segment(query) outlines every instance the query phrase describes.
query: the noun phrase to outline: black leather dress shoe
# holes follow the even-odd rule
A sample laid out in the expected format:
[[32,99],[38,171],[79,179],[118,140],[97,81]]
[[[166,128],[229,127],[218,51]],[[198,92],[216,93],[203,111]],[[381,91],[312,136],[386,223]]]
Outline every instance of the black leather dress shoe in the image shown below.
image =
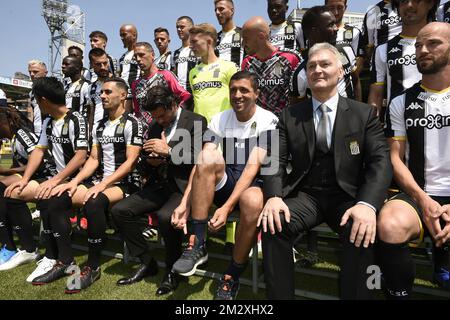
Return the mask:
[[159,296],[163,295],[168,294],[173,291],[177,288],[181,279],[181,276],[173,272],[168,272],[165,276],[161,284],[157,290],[156,291],[156,295]]
[[135,273],[135,274],[130,277],[126,278],[123,278],[117,281],[117,285],[129,285],[140,281],[144,279],[145,277],[152,276],[156,275],[158,272],[158,266],[156,261],[154,260],[153,259],[149,265],[142,264],[140,265]]

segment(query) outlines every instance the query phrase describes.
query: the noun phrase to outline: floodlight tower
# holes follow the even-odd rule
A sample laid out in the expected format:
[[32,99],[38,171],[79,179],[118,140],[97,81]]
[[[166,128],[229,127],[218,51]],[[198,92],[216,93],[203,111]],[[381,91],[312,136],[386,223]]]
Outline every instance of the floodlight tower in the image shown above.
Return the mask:
[[68,16],[67,13],[68,4],[68,0],[43,0],[42,9],[42,15],[44,18],[50,31],[51,37],[49,43],[49,49],[50,71],[53,76],[57,70],[56,64],[58,59],[61,55],[61,49],[63,46],[63,28]]
[[65,47],[68,40],[76,43],[83,47],[85,43],[85,15],[78,6],[69,5],[68,0],[42,0],[42,15],[49,29],[51,36],[49,43],[49,61],[50,71],[52,75],[61,75],[60,69],[62,56]]
[[303,15],[301,11],[301,0],[297,0],[297,8],[292,11],[288,18],[289,21],[296,22],[301,22],[301,20]]

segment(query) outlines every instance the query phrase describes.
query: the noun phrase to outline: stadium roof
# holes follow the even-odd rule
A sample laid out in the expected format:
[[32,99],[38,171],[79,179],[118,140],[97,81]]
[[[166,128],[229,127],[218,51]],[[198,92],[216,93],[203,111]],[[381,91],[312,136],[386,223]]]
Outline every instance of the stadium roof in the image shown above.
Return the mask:
[[15,101],[19,100],[28,99],[28,94],[31,90],[32,86],[32,82],[30,81],[22,80],[13,78],[5,77],[0,76],[0,88],[5,92],[8,99],[9,100]]

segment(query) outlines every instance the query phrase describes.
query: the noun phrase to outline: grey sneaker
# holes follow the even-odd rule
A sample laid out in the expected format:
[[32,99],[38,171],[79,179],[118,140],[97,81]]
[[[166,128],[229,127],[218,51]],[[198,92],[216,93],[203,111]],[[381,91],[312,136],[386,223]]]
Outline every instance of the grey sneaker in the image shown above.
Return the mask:
[[173,266],[172,270],[180,275],[188,277],[195,273],[198,266],[207,262],[208,260],[208,254],[206,250],[205,246],[197,246],[197,240],[194,234],[190,236],[189,244],[183,253],[181,257],[177,260]]

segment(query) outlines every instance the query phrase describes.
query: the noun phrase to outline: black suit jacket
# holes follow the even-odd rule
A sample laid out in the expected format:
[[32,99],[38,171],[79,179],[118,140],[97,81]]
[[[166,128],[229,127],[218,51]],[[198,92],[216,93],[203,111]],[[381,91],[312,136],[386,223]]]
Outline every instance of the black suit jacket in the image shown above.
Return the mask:
[[[337,182],[342,189],[357,201],[364,201],[372,205],[379,211],[387,195],[387,190],[390,184],[392,176],[392,168],[389,155],[389,148],[383,134],[381,125],[372,107],[368,105],[346,98],[340,97],[334,126],[334,159]],[[276,174],[264,177],[264,192],[266,199],[275,196],[284,197],[289,196],[309,172],[315,151],[315,129],[314,125],[312,100],[309,99],[283,110],[278,123],[279,139],[279,153],[274,152],[271,156],[271,164],[279,160],[279,167]],[[289,153],[292,157],[292,172],[286,177],[286,168]]]
[[[175,133],[168,144],[172,149],[172,158],[168,159],[167,170],[168,179],[173,182],[182,194],[185,190],[188,183],[190,174],[198,155],[202,148],[203,134],[207,128],[207,120],[202,116],[187,110],[182,109]],[[149,139],[156,138],[161,139],[161,134],[163,129],[154,119],[149,126]],[[180,164],[177,159],[181,158],[186,159],[187,160]]]

